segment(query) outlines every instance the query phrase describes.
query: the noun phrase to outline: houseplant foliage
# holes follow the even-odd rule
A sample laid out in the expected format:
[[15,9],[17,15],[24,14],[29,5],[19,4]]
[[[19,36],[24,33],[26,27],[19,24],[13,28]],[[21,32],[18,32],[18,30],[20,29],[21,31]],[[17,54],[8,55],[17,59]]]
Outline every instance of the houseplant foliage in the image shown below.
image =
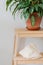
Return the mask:
[[30,14],[34,14],[32,13],[37,12],[37,14],[40,18],[41,17],[43,16],[43,0],[7,0],[6,3],[6,9],[7,11],[9,7],[11,11],[12,5],[13,7],[16,3],[16,7],[14,7],[12,14],[16,15],[15,14],[16,12],[22,10],[21,12],[21,16],[24,16],[25,20],[26,19],[30,18],[31,20],[31,25],[34,26],[35,24],[35,16]]

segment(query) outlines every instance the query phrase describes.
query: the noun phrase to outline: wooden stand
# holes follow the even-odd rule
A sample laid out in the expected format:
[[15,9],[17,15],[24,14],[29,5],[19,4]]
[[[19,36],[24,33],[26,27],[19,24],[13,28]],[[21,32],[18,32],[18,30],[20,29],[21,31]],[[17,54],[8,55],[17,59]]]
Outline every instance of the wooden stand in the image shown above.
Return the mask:
[[43,29],[38,30],[36,31],[32,31],[25,29],[16,29],[15,39],[14,44],[14,50],[15,54],[14,52],[13,55],[12,65],[23,64],[29,64],[33,63],[38,64],[43,63],[43,53],[40,54],[42,54],[42,58],[36,59],[26,59],[21,56],[17,53],[17,43],[18,37],[23,37],[21,38],[30,37],[43,37]]

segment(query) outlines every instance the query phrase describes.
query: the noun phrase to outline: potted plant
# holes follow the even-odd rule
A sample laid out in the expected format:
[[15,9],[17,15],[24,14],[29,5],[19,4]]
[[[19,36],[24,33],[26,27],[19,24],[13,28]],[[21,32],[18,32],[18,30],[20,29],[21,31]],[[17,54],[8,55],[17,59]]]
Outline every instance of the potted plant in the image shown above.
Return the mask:
[[36,30],[40,29],[40,25],[43,14],[43,0],[7,0],[6,3],[6,9],[7,11],[9,6],[11,10],[11,7],[15,5],[16,3],[16,6],[13,11],[12,14],[16,15],[15,14],[16,12],[21,10],[21,16],[25,16],[23,17],[27,20],[26,23],[26,27],[31,30]]

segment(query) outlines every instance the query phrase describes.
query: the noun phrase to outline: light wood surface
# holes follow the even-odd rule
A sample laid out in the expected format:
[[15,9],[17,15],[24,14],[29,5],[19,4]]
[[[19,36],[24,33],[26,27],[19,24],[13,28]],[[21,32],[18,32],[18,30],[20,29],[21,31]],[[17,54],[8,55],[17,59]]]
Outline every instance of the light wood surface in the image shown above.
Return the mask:
[[43,29],[38,30],[34,31],[29,30],[25,29],[16,29],[16,35],[17,33],[19,37],[43,37]]
[[[14,60],[31,60],[31,59],[27,59],[20,55],[18,52],[16,57],[14,56]],[[41,58],[40,59],[38,58],[38,60],[43,60],[43,53],[40,53],[41,54]],[[35,60],[35,59],[32,59],[32,60]],[[37,60],[37,59],[36,60]]]
[[14,45],[14,52],[15,52],[14,54],[16,57],[17,53],[17,48],[18,36],[19,35],[15,34],[15,38]]
[[32,64],[33,63],[38,64],[43,63],[43,52],[41,53],[42,55],[42,57],[37,59],[28,59],[24,58],[20,55],[17,53],[18,41],[18,37],[43,37],[43,29],[37,30],[38,31],[33,31],[25,29],[16,29],[15,32],[16,32],[15,37],[14,45],[14,49],[15,53],[13,53],[14,57],[13,55],[12,65],[23,64],[27,64],[31,63]]
[[33,63],[37,64],[41,63],[39,64],[43,63],[43,53],[41,53],[42,55],[42,57],[35,59],[27,59],[25,58],[20,55],[19,55],[15,57],[13,57],[14,59],[13,58],[14,62],[16,59],[16,63],[19,64],[29,64]]

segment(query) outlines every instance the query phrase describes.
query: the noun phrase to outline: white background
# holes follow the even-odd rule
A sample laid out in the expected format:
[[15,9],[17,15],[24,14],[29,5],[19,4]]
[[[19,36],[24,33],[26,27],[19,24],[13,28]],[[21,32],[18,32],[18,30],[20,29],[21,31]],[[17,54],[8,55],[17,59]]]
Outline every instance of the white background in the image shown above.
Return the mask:
[[[16,20],[14,20],[13,16],[12,16],[10,11],[6,12],[6,5],[5,1],[7,0],[0,0],[0,65],[11,65],[12,55],[13,51],[13,47],[14,37],[14,32],[15,28],[25,28],[25,23],[22,19],[21,21],[19,17],[17,13]],[[29,39],[26,39],[27,42],[25,43],[27,44],[31,42],[36,43],[40,51],[43,51],[43,38],[38,38],[40,39],[36,38],[38,39],[30,38],[32,39],[27,40]],[[42,19],[41,27],[43,27],[43,21]],[[41,64],[40,63],[40,65],[41,65]],[[42,63],[42,65],[43,65],[43,64]]]

